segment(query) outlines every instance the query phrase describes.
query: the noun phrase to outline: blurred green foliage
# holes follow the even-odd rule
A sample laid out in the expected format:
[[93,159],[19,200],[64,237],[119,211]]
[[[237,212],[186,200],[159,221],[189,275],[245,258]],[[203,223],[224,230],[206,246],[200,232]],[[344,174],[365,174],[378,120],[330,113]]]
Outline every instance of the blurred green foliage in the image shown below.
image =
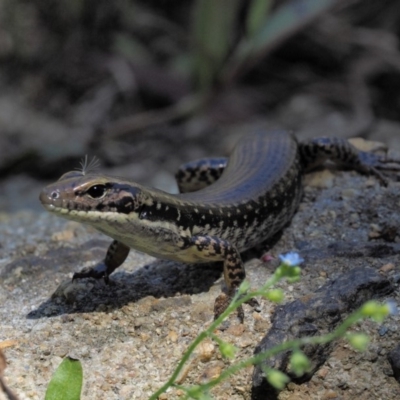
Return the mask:
[[138,65],[158,65],[186,78],[190,82],[194,93],[208,93],[217,87],[232,83],[242,74],[246,72],[282,41],[302,28],[314,18],[341,0],[221,0],[165,1],[118,0],[111,2],[107,0],[33,0],[28,3],[21,0],[0,0],[0,35],[7,38],[8,47],[2,52],[0,40],[0,55],[7,51],[27,61],[45,62],[59,56],[61,51],[68,51],[72,57],[80,57],[86,53],[101,50],[119,55]]
[[[226,83],[231,81],[242,71],[246,70],[261,58],[270,50],[322,12],[326,10],[334,4],[336,0],[294,0],[282,2],[280,6],[273,8],[275,2],[271,0],[254,0],[248,1],[245,8],[243,2],[232,0],[197,0],[194,5],[193,38],[194,45],[192,52],[193,64],[192,73],[196,88],[202,91],[208,91],[217,83]],[[244,20],[244,28],[240,29],[241,20]]]
[[214,85],[228,56],[230,50],[233,44],[233,37],[235,32],[241,4],[241,0],[197,0],[193,8],[193,18],[192,35],[193,39],[192,62],[192,70],[195,86],[201,90],[208,90]]
[[[246,71],[285,39],[296,32],[321,13],[335,4],[338,0],[291,0],[278,2],[273,0],[196,0],[191,3],[191,17],[188,26],[180,26],[166,19],[160,14],[156,15],[149,10],[138,4],[131,3],[131,7],[135,7],[135,13],[131,11],[125,19],[127,24],[131,23],[144,29],[152,28],[170,37],[172,42],[174,37],[188,37],[183,46],[176,45],[176,50],[167,65],[179,68],[179,73],[183,73],[190,78],[195,92],[206,93],[211,91],[217,86],[231,83],[242,73]],[[150,58],[143,46],[139,44],[137,35],[131,35],[129,40],[124,42],[124,53],[134,57],[134,53],[141,56],[135,58],[141,60]],[[117,40],[121,51],[121,36]],[[168,39],[164,39],[163,43],[168,43]],[[149,46],[146,51],[151,53]]]

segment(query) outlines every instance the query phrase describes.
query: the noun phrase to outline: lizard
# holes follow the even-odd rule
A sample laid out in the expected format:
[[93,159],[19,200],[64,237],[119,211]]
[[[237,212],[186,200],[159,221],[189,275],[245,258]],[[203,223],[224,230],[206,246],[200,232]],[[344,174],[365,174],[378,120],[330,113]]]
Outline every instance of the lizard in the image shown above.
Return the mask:
[[[294,135],[283,130],[253,132],[241,138],[228,158],[207,158],[185,164],[179,168],[176,176],[181,194],[172,194],[144,186],[126,179],[108,176],[96,171],[86,170],[66,172],[58,181],[47,186],[41,191],[40,200],[45,209],[61,217],[91,225],[99,231],[114,239],[108,249],[105,259],[93,267],[75,273],[72,279],[93,278],[109,281],[109,275],[124,262],[131,248],[141,251],[156,257],[186,263],[199,263],[222,261],[226,289],[215,299],[214,316],[218,316],[226,309],[241,283],[245,278],[245,272],[240,253],[272,237],[289,223],[297,209],[302,195],[302,179],[305,172],[314,167],[323,164],[327,159],[362,173],[375,176],[383,186],[388,182],[379,170],[387,169],[389,159],[372,153],[359,151],[344,139],[323,137],[299,142]],[[238,308],[239,319],[243,321],[244,316],[243,309]]]

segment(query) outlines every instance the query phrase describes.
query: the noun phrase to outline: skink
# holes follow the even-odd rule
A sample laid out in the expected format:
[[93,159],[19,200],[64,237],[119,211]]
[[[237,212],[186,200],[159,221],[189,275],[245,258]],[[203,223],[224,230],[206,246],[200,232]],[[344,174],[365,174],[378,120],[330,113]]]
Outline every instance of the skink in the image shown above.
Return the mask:
[[[131,181],[84,170],[67,172],[58,181],[41,190],[40,201],[47,210],[66,218],[91,225],[101,232],[113,238],[104,261],[92,268],[75,274],[73,279],[89,277],[108,279],[109,275],[125,261],[131,247],[157,257],[187,263],[201,263],[215,261],[222,261],[227,292],[217,297],[214,308],[215,317],[220,315],[227,306],[238,287],[246,276],[240,253],[269,238],[282,229],[292,218],[300,202],[302,191],[302,177],[306,169],[319,164],[328,158],[366,174],[374,174],[384,185],[386,181],[377,169],[383,168],[386,161],[370,153],[359,152],[345,140],[321,138],[298,144],[294,136],[279,130],[270,132],[257,132],[241,137],[228,159],[206,159],[184,165],[177,173],[178,183],[182,191],[201,189],[186,193],[172,194],[143,186]],[[239,309],[239,317],[243,320],[243,311]]]

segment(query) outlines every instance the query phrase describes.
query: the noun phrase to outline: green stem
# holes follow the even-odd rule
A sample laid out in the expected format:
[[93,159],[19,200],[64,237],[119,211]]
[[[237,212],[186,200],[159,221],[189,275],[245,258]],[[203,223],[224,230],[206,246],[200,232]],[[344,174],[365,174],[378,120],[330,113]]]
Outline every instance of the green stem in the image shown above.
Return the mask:
[[[202,391],[207,391],[238,371],[244,368],[260,364],[263,361],[275,355],[287,350],[292,350],[308,344],[326,344],[344,335],[350,326],[362,318],[361,311],[357,311],[349,316],[340,326],[330,333],[316,337],[309,337],[297,339],[285,342],[265,352],[260,353],[231,366],[223,371],[218,377],[200,386]],[[181,389],[187,391],[185,387],[180,386]]]
[[262,288],[256,291],[248,293],[244,295],[236,294],[227,309],[216,319],[213,322],[205,331],[201,332],[189,346],[185,352],[173,373],[167,382],[152,395],[148,400],[155,400],[170,387],[174,385],[174,383],[191,355],[199,344],[206,338],[210,336],[223,321],[223,320],[241,305],[252,298],[258,296],[263,295],[264,292],[281,279],[274,274],[266,283]]
[[[266,359],[287,350],[298,348],[307,344],[325,344],[337,338],[344,336],[349,327],[362,318],[362,312],[358,310],[352,314],[338,327],[333,332],[317,337],[309,337],[297,339],[285,342],[265,352],[260,353],[231,366],[222,372],[220,376],[203,385],[200,385],[201,390],[206,391],[215,386],[231,375],[246,367],[259,364]],[[199,344],[207,337],[215,337],[214,332],[227,316],[233,312],[241,305],[256,296],[263,296],[267,290],[277,283],[283,276],[279,273],[275,273],[260,289],[246,294],[237,293],[225,311],[204,331],[199,334],[186,350],[177,366],[168,381],[151,396],[148,400],[155,400],[171,386],[179,388],[186,392],[186,397],[190,389],[181,386],[174,383],[191,355]]]

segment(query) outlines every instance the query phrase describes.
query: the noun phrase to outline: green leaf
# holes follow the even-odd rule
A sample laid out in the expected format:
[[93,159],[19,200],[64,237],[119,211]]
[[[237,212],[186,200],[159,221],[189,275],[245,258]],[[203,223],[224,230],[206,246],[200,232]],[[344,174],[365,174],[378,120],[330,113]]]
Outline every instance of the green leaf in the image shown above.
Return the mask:
[[257,29],[250,38],[244,38],[237,47],[231,59],[226,63],[225,80],[228,80],[245,67],[251,65],[283,40],[301,29],[319,15],[326,11],[338,1],[336,0],[293,0],[286,3],[270,14],[262,21],[252,22],[252,24],[257,24]]
[[61,363],[55,372],[48,386],[45,397],[45,400],[80,400],[83,378],[82,366],[79,360],[75,360],[67,356]]
[[390,312],[388,305],[384,304],[383,305],[373,300],[371,300],[365,303],[364,303],[360,310],[363,316],[372,318],[375,322],[383,322],[383,321],[389,314],[389,310]]
[[269,300],[276,303],[281,303],[284,299],[284,293],[282,289],[272,289],[265,293],[265,297]]
[[263,24],[272,5],[272,0],[253,0],[250,4],[246,20],[247,36],[250,38],[256,34],[259,30]]
[[311,365],[310,361],[306,355],[302,352],[298,350],[295,350],[291,356],[290,362],[290,366],[291,370],[295,373],[295,375],[299,377],[310,370]]
[[370,343],[370,339],[368,335],[361,333],[357,333],[355,334],[349,334],[348,333],[347,338],[352,347],[359,351],[365,351]]
[[220,344],[219,342],[219,348],[222,355],[227,358],[232,359],[234,358],[236,353],[238,352],[238,348],[231,344],[223,341],[222,340]]
[[336,0],[305,0],[301,1],[292,1],[279,8],[276,12],[271,15],[260,30],[250,45],[251,52],[261,52],[271,41],[276,40],[278,36],[282,36],[294,28],[312,18],[333,4]]
[[271,385],[277,389],[282,390],[290,380],[290,378],[285,374],[278,370],[274,369],[270,369],[266,374],[266,378]]
[[215,81],[224,62],[231,48],[236,23],[239,15],[238,11],[241,4],[240,0],[197,0],[194,5],[193,14],[194,19],[193,26],[193,70],[194,77],[197,87],[204,91],[208,91]]

